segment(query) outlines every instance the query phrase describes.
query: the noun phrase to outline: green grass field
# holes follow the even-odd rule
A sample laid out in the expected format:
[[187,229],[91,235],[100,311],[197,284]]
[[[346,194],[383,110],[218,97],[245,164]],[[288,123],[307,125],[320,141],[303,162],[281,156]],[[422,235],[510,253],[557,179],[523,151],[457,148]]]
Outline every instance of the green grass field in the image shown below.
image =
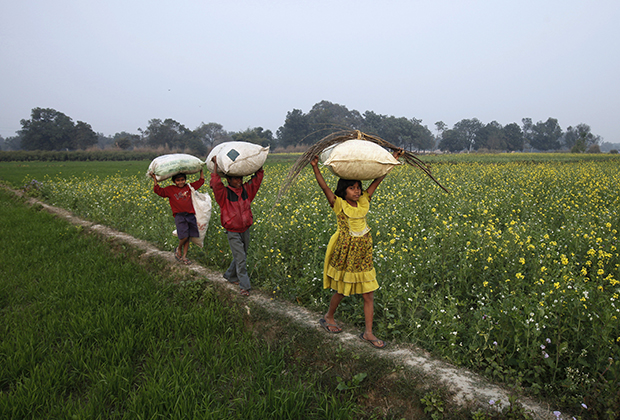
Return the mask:
[[137,176],[145,174],[150,161],[99,161],[95,162],[75,161],[53,162],[36,162],[0,162],[0,182],[4,182],[16,188],[24,186],[33,180],[42,180],[46,177],[56,177],[67,178],[72,177],[85,178],[89,178],[95,175],[102,177],[102,178],[118,174],[130,176]]

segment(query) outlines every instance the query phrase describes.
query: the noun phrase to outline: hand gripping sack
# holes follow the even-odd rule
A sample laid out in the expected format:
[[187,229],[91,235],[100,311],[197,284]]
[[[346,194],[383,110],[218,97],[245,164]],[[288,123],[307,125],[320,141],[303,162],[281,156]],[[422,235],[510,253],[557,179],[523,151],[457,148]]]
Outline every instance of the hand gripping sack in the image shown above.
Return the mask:
[[259,145],[247,142],[234,141],[222,143],[214,147],[207,157],[206,161],[207,169],[212,173],[215,167],[212,161],[213,156],[216,156],[218,167],[218,171],[226,175],[233,176],[248,176],[253,174],[261,168],[265,162],[269,152],[269,147],[263,147]]
[[322,156],[325,160],[324,165],[328,166],[333,173],[341,178],[356,180],[373,180],[385,175],[391,171],[393,167],[400,164],[398,160],[394,158],[392,154],[376,143],[364,140],[354,140],[345,141],[335,146],[328,155],[323,153]]
[[169,178],[178,173],[191,174],[200,172],[204,165],[203,161],[196,157],[188,154],[167,154],[155,158],[151,163],[147,171],[147,176],[151,177],[151,174],[155,174],[158,182]]
[[[190,188],[191,192],[192,203],[194,208],[199,233],[199,237],[190,237],[190,241],[196,245],[202,248],[203,246],[211,215],[212,201],[209,194],[196,191],[192,186],[188,184]],[[172,234],[177,237],[177,232],[175,229]]]

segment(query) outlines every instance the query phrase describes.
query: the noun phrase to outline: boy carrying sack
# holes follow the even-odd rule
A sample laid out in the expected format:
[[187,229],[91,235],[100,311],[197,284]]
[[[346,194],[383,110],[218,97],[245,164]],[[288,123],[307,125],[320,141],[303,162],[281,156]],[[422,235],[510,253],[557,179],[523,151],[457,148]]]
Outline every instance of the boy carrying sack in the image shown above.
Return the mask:
[[178,247],[175,250],[175,256],[176,260],[183,264],[190,265],[191,261],[187,259],[190,237],[199,238],[199,232],[195,212],[192,201],[190,185],[193,189],[197,190],[205,183],[203,170],[201,170],[199,179],[191,184],[186,184],[186,175],[182,173],[174,175],[172,178],[174,185],[167,186],[163,188],[159,185],[155,174],[151,173],[154,183],[154,192],[163,198],[168,198],[175,221],[179,243]]
[[251,209],[251,202],[255,197],[262,182],[264,171],[261,166],[248,182],[243,183],[243,176],[227,176],[228,187],[224,185],[218,172],[216,155],[212,159],[215,168],[211,174],[210,186],[213,190],[216,201],[220,207],[221,213],[221,223],[226,231],[233,259],[228,269],[223,276],[231,283],[240,285],[240,295],[249,297],[251,286],[246,266],[247,252],[250,240],[250,227],[253,223],[253,217]]

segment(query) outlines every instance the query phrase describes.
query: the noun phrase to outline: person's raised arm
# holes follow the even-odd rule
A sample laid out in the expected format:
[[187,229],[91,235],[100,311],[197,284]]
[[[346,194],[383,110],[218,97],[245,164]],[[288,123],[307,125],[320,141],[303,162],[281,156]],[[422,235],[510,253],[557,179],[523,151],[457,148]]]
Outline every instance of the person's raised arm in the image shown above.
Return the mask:
[[[369,186],[366,191],[368,193],[369,199],[371,198],[374,193],[376,189],[383,180],[385,178],[385,174],[384,176],[374,179],[372,183]],[[398,158],[404,154],[404,151],[401,147],[393,152],[393,157],[398,160]]]
[[154,173],[150,173],[150,176],[153,178],[154,182],[154,186],[158,186],[158,182],[155,174]]
[[331,207],[333,207],[335,202],[335,195],[327,185],[318,167],[318,156],[315,156],[310,163],[313,169],[314,174],[318,184],[323,191]]

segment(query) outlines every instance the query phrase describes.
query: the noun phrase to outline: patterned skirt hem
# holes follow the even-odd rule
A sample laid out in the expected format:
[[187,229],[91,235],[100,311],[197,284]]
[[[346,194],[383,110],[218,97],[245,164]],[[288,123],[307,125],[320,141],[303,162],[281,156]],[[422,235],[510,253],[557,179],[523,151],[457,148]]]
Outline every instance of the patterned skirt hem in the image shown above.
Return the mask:
[[344,272],[340,272],[330,267],[324,276],[324,289],[332,289],[341,294],[348,296],[352,294],[362,294],[374,291],[379,288],[374,268],[370,271],[356,273]]

